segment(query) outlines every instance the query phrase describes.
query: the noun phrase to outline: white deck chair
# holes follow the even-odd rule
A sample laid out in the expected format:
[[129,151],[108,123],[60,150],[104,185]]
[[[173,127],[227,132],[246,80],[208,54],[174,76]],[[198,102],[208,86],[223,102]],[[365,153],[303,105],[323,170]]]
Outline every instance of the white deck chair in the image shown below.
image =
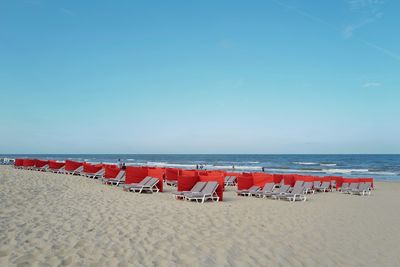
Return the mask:
[[304,184],[305,190],[305,194],[309,194],[310,193],[314,194],[315,192],[314,188],[313,187],[313,183],[311,182],[305,182]]
[[250,196],[257,193],[260,189],[260,187],[258,186],[251,186],[249,189],[239,190],[236,191],[238,195],[243,196]]
[[316,187],[314,187],[316,191],[323,192],[332,191],[330,187],[330,182],[323,182],[320,186]]
[[201,191],[205,186],[207,182],[197,182],[192,188],[190,191],[185,191],[177,192],[173,193],[174,198],[177,199],[184,199],[186,194],[193,193],[197,193],[201,192]]
[[259,190],[252,194],[252,196],[258,197],[261,198],[265,198],[264,193],[272,193],[276,186],[274,183],[266,183],[263,188],[264,189]]
[[130,189],[131,187],[140,186],[147,184],[148,181],[152,178],[151,176],[147,176],[138,183],[135,183],[125,184],[122,186],[125,191],[130,191]]
[[98,171],[99,172],[93,173],[86,173],[85,176],[89,178],[95,179],[99,179],[102,178],[105,172],[105,168],[103,168]]
[[186,200],[190,201],[194,200],[199,203],[204,203],[206,200],[219,201],[219,198],[216,192],[216,188],[217,189],[219,185],[218,182],[217,182],[211,181],[213,182],[208,182],[202,190],[201,192],[197,193],[191,193],[186,195],[185,198]]
[[142,193],[148,192],[149,193],[159,192],[159,187],[158,189],[157,185],[161,179],[157,178],[150,177],[150,178],[147,182],[147,183],[140,185],[134,185],[129,187],[129,190],[133,192]]
[[346,189],[342,189],[341,192],[344,193],[350,194],[353,190],[358,189],[358,188],[360,184],[358,183],[350,183],[348,188]]
[[115,178],[103,178],[103,183],[106,184],[119,186],[117,185],[124,183],[125,177],[125,171],[121,169]]
[[370,195],[371,193],[371,186],[370,188],[369,184],[363,183],[362,184],[361,183],[357,189],[350,190],[350,194],[359,195],[365,196],[366,195]]
[[271,197],[271,198],[277,195],[283,194],[289,191],[291,187],[288,185],[283,185],[281,186],[272,192],[262,194],[264,195],[264,199],[266,197]]
[[307,198],[305,194],[304,193],[305,187],[303,186],[295,188],[294,189],[291,193],[289,193],[285,194],[278,197],[280,199],[284,199],[295,202],[295,201],[299,200],[300,201],[306,201]]

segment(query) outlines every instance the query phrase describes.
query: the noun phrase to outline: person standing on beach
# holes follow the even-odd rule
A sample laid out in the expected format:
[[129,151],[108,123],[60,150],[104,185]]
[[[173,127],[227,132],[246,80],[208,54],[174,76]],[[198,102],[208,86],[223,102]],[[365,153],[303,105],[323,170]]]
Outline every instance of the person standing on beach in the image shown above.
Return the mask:
[[262,172],[265,172],[265,168],[263,166],[262,168]]
[[118,159],[118,163],[117,164],[120,169],[121,167],[121,161],[122,160]]

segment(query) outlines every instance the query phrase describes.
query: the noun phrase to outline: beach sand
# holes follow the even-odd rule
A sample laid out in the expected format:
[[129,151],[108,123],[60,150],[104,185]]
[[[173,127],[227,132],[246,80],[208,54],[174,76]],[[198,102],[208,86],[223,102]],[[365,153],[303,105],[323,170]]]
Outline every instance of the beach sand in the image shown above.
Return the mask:
[[239,266],[400,266],[399,244],[400,240],[400,183],[377,182],[375,191],[368,197],[346,195],[336,192],[311,195],[308,202],[291,203],[284,201],[237,197],[233,188],[228,188],[224,195],[224,202],[200,204],[174,200],[171,194],[176,188],[167,187],[164,193],[152,194],[139,194],[124,192],[119,188],[103,185],[98,181],[78,176],[71,176],[14,169],[10,166],[0,166],[0,266]]

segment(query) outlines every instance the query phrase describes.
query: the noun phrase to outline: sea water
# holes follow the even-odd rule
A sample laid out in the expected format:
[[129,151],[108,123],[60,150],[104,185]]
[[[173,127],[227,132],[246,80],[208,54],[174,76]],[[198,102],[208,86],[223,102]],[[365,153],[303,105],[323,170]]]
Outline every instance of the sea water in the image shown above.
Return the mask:
[[127,165],[142,166],[175,167],[189,169],[201,168],[211,170],[217,169],[230,171],[253,172],[259,172],[263,170],[269,173],[291,173],[323,176],[330,175],[335,175],[349,177],[371,177],[381,180],[400,180],[400,155],[367,155],[363,154],[347,155],[295,155],[229,154],[37,154],[9,155],[0,155],[0,158],[6,157],[11,158],[33,158],[63,160],[67,159],[97,163],[116,163],[121,162]]

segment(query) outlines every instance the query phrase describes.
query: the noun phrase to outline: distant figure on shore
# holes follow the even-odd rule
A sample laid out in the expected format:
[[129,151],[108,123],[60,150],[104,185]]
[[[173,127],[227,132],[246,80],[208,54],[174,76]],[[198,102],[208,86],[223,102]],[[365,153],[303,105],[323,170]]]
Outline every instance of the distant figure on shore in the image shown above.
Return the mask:
[[265,172],[265,168],[263,166],[262,168],[262,172]]
[[233,171],[235,168],[235,166],[233,164],[232,167]]
[[196,165],[196,169],[198,170],[199,169],[199,165],[197,163]]
[[118,159],[118,163],[117,164],[120,169],[121,167],[121,161],[122,160]]
[[126,170],[126,167],[125,163],[122,163],[121,169],[124,170]]

